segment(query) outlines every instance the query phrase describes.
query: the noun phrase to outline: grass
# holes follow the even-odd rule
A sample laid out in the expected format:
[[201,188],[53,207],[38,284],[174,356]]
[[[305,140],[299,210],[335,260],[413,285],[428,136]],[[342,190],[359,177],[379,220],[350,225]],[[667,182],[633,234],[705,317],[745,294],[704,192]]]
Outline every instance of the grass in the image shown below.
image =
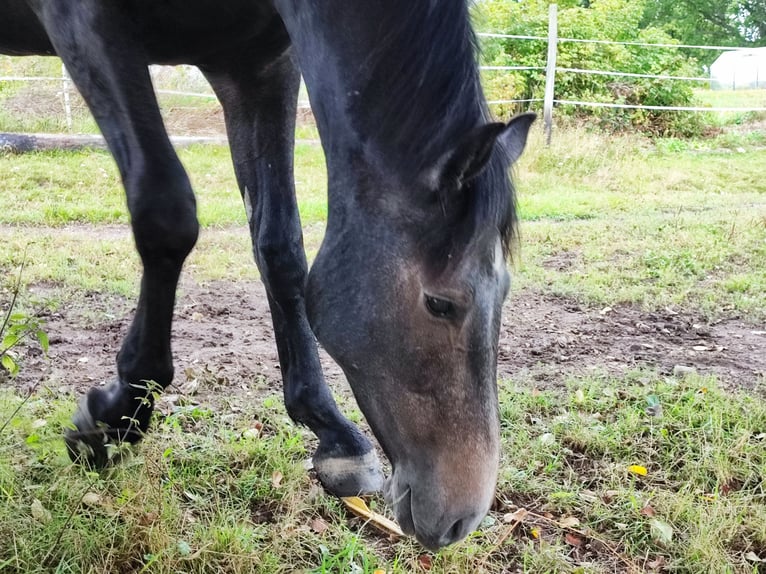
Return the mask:
[[[766,269],[761,263],[766,257],[766,186],[762,174],[766,136],[763,131],[729,131],[713,139],[691,141],[670,139],[651,141],[623,136],[607,137],[576,129],[555,133],[553,146],[547,149],[536,131],[517,171],[523,238],[517,260],[517,285],[540,291],[564,295],[592,305],[613,305],[630,301],[651,310],[670,305],[693,309],[713,318],[735,313],[755,322],[766,318]],[[98,262],[102,273],[80,275],[81,286],[129,293],[136,268],[121,266],[121,260],[134,261],[130,237],[111,233],[93,243],[79,231],[58,230],[76,224],[125,226],[128,219],[116,169],[107,153],[84,151],[73,153],[50,152],[0,157],[0,237],[0,266],[11,271],[26,242],[40,240],[27,249],[47,252],[46,259],[30,257],[27,281],[59,281],[77,268]],[[233,278],[253,275],[244,229],[246,219],[225,147],[195,146],[178,152],[196,188],[203,236],[189,269],[204,279]],[[300,143],[296,149],[296,184],[309,255],[317,251],[326,215],[326,185],[321,147]],[[84,243],[81,258],[70,257],[80,238]],[[241,252],[219,249],[230,238]],[[112,251],[122,254],[111,264],[103,255]]]
[[[556,517],[575,516],[584,529],[615,543],[628,554],[663,561],[669,571],[726,572],[747,566],[741,557],[751,551],[762,554],[766,540],[766,495],[761,478],[766,470],[766,444],[761,430],[766,423],[766,404],[743,396],[734,401],[714,388],[713,380],[662,378],[647,372],[636,372],[617,382],[606,376],[571,380],[567,390],[533,392],[525,384],[504,397],[501,403],[506,448],[500,490],[507,489],[509,499],[530,500]],[[543,521],[541,537],[548,530],[563,556],[572,555],[558,529]],[[651,530],[655,521],[668,525],[670,536],[659,536]],[[645,477],[630,471],[634,465],[646,469]]]
[[[715,387],[714,380],[661,378],[650,372],[635,372],[622,381],[598,375],[571,381],[566,389],[538,391],[525,382],[502,381],[500,398],[504,449],[498,497],[503,503],[466,542],[431,556],[409,540],[392,542],[346,513],[337,501],[324,494],[303,468],[315,439],[288,421],[279,400],[265,398],[226,420],[200,406],[187,405],[157,419],[155,430],[129,462],[104,473],[88,473],[70,465],[58,436],[74,405],[73,400],[42,392],[26,405],[0,437],[0,564],[5,572],[333,572],[420,572],[428,562],[431,572],[583,572],[626,571],[626,564],[662,563],[671,572],[755,572],[747,557],[766,553],[766,509],[762,477],[766,469],[766,403],[743,396],[735,400]],[[0,420],[6,420],[21,399],[11,393],[0,394]],[[535,511],[523,524],[514,526],[508,517],[521,505]],[[646,467],[646,477],[632,472],[631,465]],[[264,426],[253,432],[253,420]]]
[[699,89],[694,92],[696,100],[703,105],[714,107],[727,107],[758,108],[766,107],[766,92],[762,89],[738,90],[721,90]]
[[766,271],[761,263],[766,257],[766,185],[760,175],[766,152],[755,143],[757,136],[729,134],[713,139],[678,145],[676,140],[643,141],[625,136],[600,137],[580,129],[556,134],[552,148],[547,149],[534,137],[529,153],[523,157],[518,172],[522,235],[517,278],[521,286],[568,296],[595,305],[612,305],[629,301],[653,310],[671,304],[694,309],[712,317],[735,313],[757,321],[766,317]]
[[[496,507],[478,531],[462,543],[432,556],[410,540],[392,541],[351,516],[321,489],[303,466],[316,445],[313,435],[289,422],[278,395],[260,392],[235,413],[182,401],[156,417],[154,431],[126,464],[102,473],[88,473],[70,465],[59,438],[75,405],[75,397],[47,391],[45,378],[27,402],[7,385],[0,396],[0,453],[0,572],[21,572],[303,572],[572,573],[649,571],[754,573],[764,566],[753,558],[766,558],[766,503],[762,477],[766,474],[766,403],[762,398],[721,390],[714,379],[665,377],[646,369],[619,378],[597,372],[541,388],[527,378],[500,381],[503,459]],[[628,303],[655,310],[670,305],[715,318],[741,317],[756,327],[766,318],[766,187],[763,177],[766,133],[743,125],[704,140],[646,139],[595,134],[582,129],[556,131],[549,149],[536,131],[517,170],[523,241],[515,259],[515,288],[550,293],[601,307]],[[116,169],[107,153],[87,152],[0,155],[0,263],[6,288],[24,260],[23,286],[52,285],[52,297],[41,302],[54,307],[89,291],[109,292],[130,308],[139,271]],[[243,211],[225,147],[195,146],[179,152],[197,191],[203,232],[185,271],[194,281],[255,279]],[[296,148],[297,186],[309,258],[321,242],[326,214],[325,180],[321,147],[301,144]],[[29,310],[41,303],[24,291],[19,308]],[[344,399],[340,405],[354,421],[362,419],[357,408]],[[517,522],[521,507],[532,512]],[[386,513],[381,500],[371,502]]]
[[[124,224],[128,222],[128,215],[117,169],[110,155],[104,151],[85,150],[77,152],[43,152],[17,156],[3,156],[0,160],[0,176],[3,192],[0,198],[0,224],[58,226],[76,223],[109,224]],[[198,195],[198,215],[203,226],[212,227],[242,225],[246,223],[245,213],[234,176],[228,149],[220,146],[193,146],[180,150],[179,154],[189,173]],[[295,182],[300,195],[299,204],[304,224],[308,225],[324,220],[326,216],[326,184],[324,172],[324,162],[320,147],[312,144],[299,144],[296,149],[295,160],[301,167]]]

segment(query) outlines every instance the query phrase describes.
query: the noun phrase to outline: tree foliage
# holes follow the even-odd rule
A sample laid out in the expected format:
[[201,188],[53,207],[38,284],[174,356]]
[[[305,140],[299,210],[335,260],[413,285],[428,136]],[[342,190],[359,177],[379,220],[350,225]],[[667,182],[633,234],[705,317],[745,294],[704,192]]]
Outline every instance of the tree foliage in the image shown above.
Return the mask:
[[[641,23],[642,27],[652,26],[659,27],[683,43],[695,45],[737,46],[766,46],[766,2],[762,0],[646,0],[645,9]],[[700,51],[697,55],[699,60],[709,65],[719,54],[714,51]]]
[[[678,43],[668,33],[657,27],[641,25],[645,14],[645,2],[632,0],[590,0],[587,4],[582,0],[564,0],[558,3],[558,36],[562,38],[669,44]],[[562,68],[643,74],[681,76],[699,76],[699,65],[678,49],[614,44],[583,43],[560,41],[558,45],[557,67]],[[563,100],[668,106],[690,106],[693,98],[692,82],[567,72],[556,74],[556,99]],[[547,36],[549,2],[545,0],[486,0],[475,5],[475,18],[480,29],[515,35]],[[602,108],[560,106],[556,114],[595,116],[613,128],[632,126],[649,132],[679,135],[696,131],[699,124],[686,113],[639,110],[614,110]],[[515,71],[486,71],[485,83],[490,100],[537,99],[544,97],[545,70]],[[545,66],[547,40],[489,39],[482,42],[485,64],[496,66]],[[498,106],[497,111],[503,116],[517,110],[512,106]]]

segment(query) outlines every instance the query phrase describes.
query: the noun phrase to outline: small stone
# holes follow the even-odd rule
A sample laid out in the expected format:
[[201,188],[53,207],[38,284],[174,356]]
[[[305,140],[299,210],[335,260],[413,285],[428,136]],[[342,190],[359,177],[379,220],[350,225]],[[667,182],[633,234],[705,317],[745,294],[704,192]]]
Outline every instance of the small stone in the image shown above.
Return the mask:
[[82,496],[82,503],[86,506],[93,507],[97,507],[103,505],[103,500],[100,494],[93,492],[88,492]]
[[40,500],[35,498],[31,505],[31,511],[33,518],[39,522],[43,523],[47,523],[51,521],[52,517],[51,512],[44,508]]

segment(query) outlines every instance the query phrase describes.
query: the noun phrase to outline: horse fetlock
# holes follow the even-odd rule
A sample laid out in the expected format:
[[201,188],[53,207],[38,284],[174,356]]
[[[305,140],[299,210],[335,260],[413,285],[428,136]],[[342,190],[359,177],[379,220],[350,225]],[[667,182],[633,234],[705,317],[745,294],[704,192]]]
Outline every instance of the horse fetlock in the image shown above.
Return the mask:
[[321,445],[313,457],[314,469],[325,490],[332,494],[340,497],[374,493],[382,490],[385,480],[377,453],[372,447],[367,453],[359,455],[341,456],[323,453]]
[[141,440],[147,431],[153,409],[153,402],[150,392],[136,395],[135,390],[117,380],[104,387],[92,389],[81,401],[72,419],[72,427],[65,432],[65,441],[71,461],[95,468],[103,468],[120,457],[119,445],[124,443],[133,444]]

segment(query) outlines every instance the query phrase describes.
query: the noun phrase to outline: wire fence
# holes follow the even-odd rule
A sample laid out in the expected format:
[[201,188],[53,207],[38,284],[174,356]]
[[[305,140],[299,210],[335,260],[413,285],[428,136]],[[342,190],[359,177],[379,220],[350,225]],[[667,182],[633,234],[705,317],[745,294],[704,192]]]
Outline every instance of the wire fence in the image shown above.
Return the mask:
[[[654,49],[684,49],[707,50],[722,52],[752,49],[723,46],[715,46],[668,43],[654,43],[635,41],[617,41],[597,39],[558,37],[558,6],[551,3],[549,7],[548,36],[507,34],[491,32],[478,33],[479,38],[508,40],[524,42],[537,41],[546,45],[545,66],[484,66],[483,70],[534,71],[545,71],[545,85],[543,101],[543,116],[547,144],[551,141],[554,106],[568,106],[615,109],[678,112],[766,112],[766,97],[763,105],[735,107],[731,106],[691,106],[642,104],[616,101],[610,102],[556,98],[556,82],[567,74],[579,74],[634,79],[648,79],[666,82],[695,82],[711,84],[711,77],[673,75],[669,73],[650,74],[615,70],[587,69],[557,66],[557,57],[560,44],[579,43],[609,46],[627,46]],[[540,102],[541,98],[528,98],[518,99],[492,99],[493,104],[525,104]],[[760,83],[756,80],[755,86],[760,87]],[[736,85],[736,81],[732,80],[731,84]],[[759,78],[756,70],[755,78]]]
[[[516,105],[524,107],[543,103],[545,128],[550,140],[554,107],[565,106],[634,110],[704,112],[766,112],[766,97],[763,105],[747,106],[660,106],[620,102],[590,101],[557,97],[556,84],[567,75],[588,75],[630,79],[649,79],[661,82],[693,82],[703,87],[711,82],[711,77],[680,75],[665,73],[640,73],[621,70],[607,70],[557,66],[556,61],[560,45],[570,43],[581,43],[607,46],[616,45],[657,49],[684,49],[707,50],[722,52],[747,49],[734,47],[627,41],[623,42],[599,39],[558,37],[557,8],[551,4],[547,36],[506,34],[493,32],[482,32],[477,34],[481,40],[498,39],[523,42],[534,41],[542,43],[541,59],[546,65],[482,65],[481,71],[496,73],[540,72],[545,74],[544,97],[494,97],[489,100],[490,105]],[[200,71],[191,66],[151,66],[151,75],[164,113],[191,116],[193,110],[202,105],[205,112],[221,116],[215,96]],[[0,66],[0,96],[5,85],[18,82],[47,87],[36,90],[46,90],[49,103],[54,98],[59,102],[58,113],[62,114],[67,132],[77,131],[75,117],[79,114],[88,114],[84,104],[62,65],[60,76],[50,73],[37,75],[26,70],[15,74],[13,66]],[[298,107],[305,113],[310,113],[310,106],[306,92],[302,86]],[[214,131],[222,131],[223,122],[220,116]],[[183,132],[190,129],[180,121],[179,129]],[[17,108],[24,110],[23,102]],[[2,76],[7,69],[11,72]],[[190,102],[199,101],[199,105]]]

